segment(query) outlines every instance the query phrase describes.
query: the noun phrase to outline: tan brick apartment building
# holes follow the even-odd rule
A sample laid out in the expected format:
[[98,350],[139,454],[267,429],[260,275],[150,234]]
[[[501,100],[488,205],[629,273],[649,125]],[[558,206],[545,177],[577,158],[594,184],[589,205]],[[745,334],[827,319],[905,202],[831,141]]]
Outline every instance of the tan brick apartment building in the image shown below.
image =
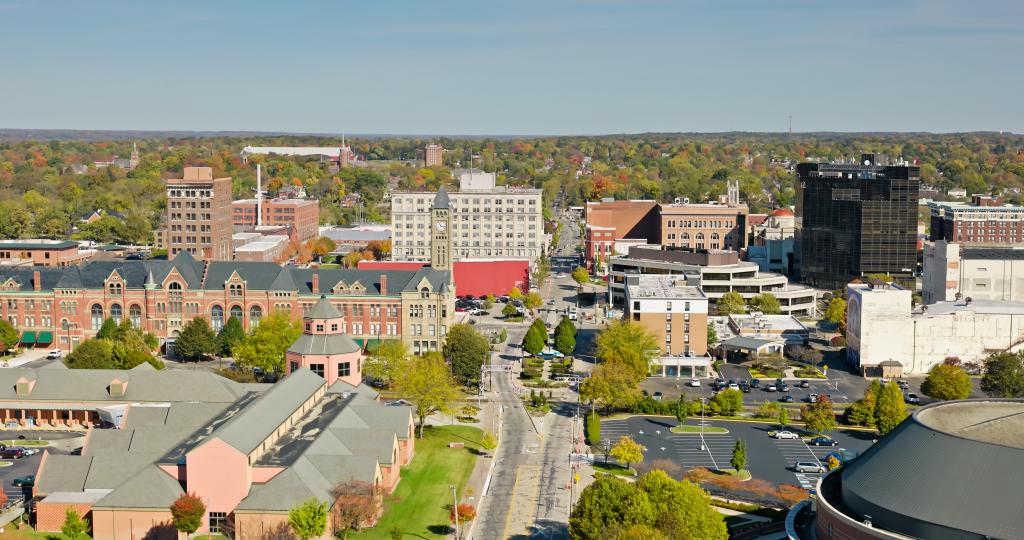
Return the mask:
[[[294,228],[295,239],[299,242],[303,242],[317,236],[319,221],[319,201],[314,199],[301,199],[280,198],[263,201],[261,206],[262,214],[262,226],[289,226]],[[232,201],[232,221],[234,226],[245,230],[249,230],[257,226],[256,199],[244,199]]]
[[227,261],[232,259],[231,236],[233,232],[231,207],[232,193],[231,177],[214,178],[210,167],[184,167],[183,178],[166,180],[167,209],[167,227],[166,238],[169,258],[174,258],[178,253],[187,252],[201,260]]
[[631,276],[627,279],[625,310],[625,318],[641,325],[654,336],[662,352],[661,358],[652,363],[652,373],[667,376],[706,376],[710,363],[707,353],[708,300],[700,288],[688,282],[684,276]]
[[172,344],[186,321],[202,315],[218,330],[231,315],[239,319],[248,331],[272,310],[285,312],[298,319],[324,294],[346,318],[344,331],[362,346],[376,339],[404,339],[415,353],[439,349],[454,314],[454,291],[450,272],[427,267],[414,270],[374,270],[306,269],[261,262],[197,261],[185,250],[172,261],[96,261],[63,268],[0,268],[0,314],[22,332],[56,337],[56,345],[66,350],[95,335],[105,318],[129,319],[135,326],[156,335],[165,344]]
[[443,165],[443,147],[438,144],[431,143],[426,146],[424,150],[424,162],[426,167],[438,167]]

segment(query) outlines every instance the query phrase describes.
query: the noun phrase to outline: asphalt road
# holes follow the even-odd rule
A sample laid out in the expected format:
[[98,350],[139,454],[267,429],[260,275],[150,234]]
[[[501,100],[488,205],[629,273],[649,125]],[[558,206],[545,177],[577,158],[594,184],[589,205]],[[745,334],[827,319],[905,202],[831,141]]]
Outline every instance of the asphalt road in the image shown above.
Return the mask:
[[[669,459],[681,465],[684,471],[692,467],[728,468],[736,440],[743,439],[747,444],[748,468],[754,477],[774,483],[789,483],[810,489],[820,475],[794,472],[791,467],[798,460],[811,460],[825,456],[835,448],[809,446],[799,440],[780,441],[770,438],[766,433],[779,426],[753,422],[707,421],[705,425],[723,427],[730,431],[726,434],[704,434],[705,450],[700,450],[700,434],[675,434],[668,429],[678,423],[673,419],[662,417],[637,416],[622,420],[602,421],[601,439],[616,440],[625,434],[646,447],[645,464],[660,459]],[[867,449],[878,434],[838,429],[830,435],[843,449],[860,453]],[[688,419],[686,425],[700,425],[698,419]]]

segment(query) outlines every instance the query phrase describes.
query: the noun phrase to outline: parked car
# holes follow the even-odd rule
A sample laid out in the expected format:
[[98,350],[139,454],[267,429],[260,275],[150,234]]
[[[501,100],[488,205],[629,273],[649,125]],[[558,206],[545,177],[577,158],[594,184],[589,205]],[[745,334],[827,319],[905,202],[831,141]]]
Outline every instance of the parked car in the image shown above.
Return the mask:
[[61,348],[56,348],[49,351],[46,358],[49,359],[59,359],[63,357],[63,352]]
[[663,393],[659,391],[655,391],[653,395],[653,400],[657,401],[661,401],[663,398]]
[[391,406],[410,406],[413,404],[412,403],[406,400],[402,399],[386,402],[386,405]]
[[799,387],[802,388],[809,388],[810,385],[808,381],[806,380],[802,380],[801,382],[800,380]]
[[811,439],[807,441],[807,445],[820,446],[837,446],[838,442],[828,437],[823,436],[819,436]]
[[910,386],[908,381],[902,379],[897,381],[898,386],[902,389],[904,390],[908,390]]
[[773,383],[765,386],[764,387],[764,391],[770,392],[774,392],[777,390],[775,384]]
[[750,380],[750,387],[753,388],[760,388],[761,384],[760,380],[755,378]]
[[727,386],[728,389],[735,390],[739,390],[739,386],[736,382],[732,381],[730,381]]
[[556,301],[553,299],[552,299],[547,302],[547,305],[551,306],[555,305]]
[[794,466],[794,471],[802,473],[823,473],[828,471],[820,462],[802,461],[797,461]]
[[20,459],[26,457],[25,453],[22,449],[18,448],[6,448],[0,452],[0,459]]
[[691,378],[689,385],[691,387],[700,387],[701,383],[699,379],[695,378]]
[[739,386],[740,390],[745,393],[749,393],[751,388],[751,385],[746,381],[740,381]]
[[786,395],[782,396],[779,400],[780,402],[787,403],[792,403],[794,402],[794,398],[790,395]]
[[806,398],[809,403],[816,403],[818,400],[818,394],[814,393],[810,393],[812,394],[809,394],[807,398]]
[[30,487],[34,486],[35,475],[28,475],[21,477],[17,477],[12,480],[12,485],[15,487]]
[[795,433],[790,431],[785,430],[781,430],[774,433],[774,438],[781,440],[798,440],[799,436]]
[[790,392],[790,388],[787,384],[783,383],[781,385],[777,384],[777,390],[780,392]]
[[905,402],[909,404],[920,404],[920,398],[914,393],[907,393],[905,396]]

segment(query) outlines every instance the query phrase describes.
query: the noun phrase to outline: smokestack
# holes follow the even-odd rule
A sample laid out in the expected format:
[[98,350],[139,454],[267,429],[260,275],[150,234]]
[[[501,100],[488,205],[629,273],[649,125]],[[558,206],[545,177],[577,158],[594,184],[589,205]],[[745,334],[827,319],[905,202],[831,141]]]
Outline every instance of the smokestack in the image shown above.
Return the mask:
[[314,273],[312,277],[311,286],[311,291],[314,295],[319,293],[319,274]]
[[387,295],[387,274],[380,274],[380,293],[383,297]]
[[257,180],[256,201],[256,223],[257,227],[262,226],[261,211],[262,196],[261,183],[261,164],[257,164],[257,175],[256,182]]
[[41,272],[38,270],[33,270],[33,290],[37,292],[41,290]]

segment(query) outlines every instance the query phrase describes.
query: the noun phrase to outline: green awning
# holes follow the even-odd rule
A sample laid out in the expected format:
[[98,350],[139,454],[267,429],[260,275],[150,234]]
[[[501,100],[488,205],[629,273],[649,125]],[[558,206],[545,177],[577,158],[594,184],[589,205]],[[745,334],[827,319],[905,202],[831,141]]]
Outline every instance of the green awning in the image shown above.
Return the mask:
[[33,331],[26,331],[22,333],[21,344],[34,344],[36,341],[36,333]]
[[37,341],[40,344],[49,344],[53,342],[53,336],[52,332],[48,331],[39,331]]
[[364,339],[360,338],[354,338],[355,343],[361,348],[363,347],[364,343]]

